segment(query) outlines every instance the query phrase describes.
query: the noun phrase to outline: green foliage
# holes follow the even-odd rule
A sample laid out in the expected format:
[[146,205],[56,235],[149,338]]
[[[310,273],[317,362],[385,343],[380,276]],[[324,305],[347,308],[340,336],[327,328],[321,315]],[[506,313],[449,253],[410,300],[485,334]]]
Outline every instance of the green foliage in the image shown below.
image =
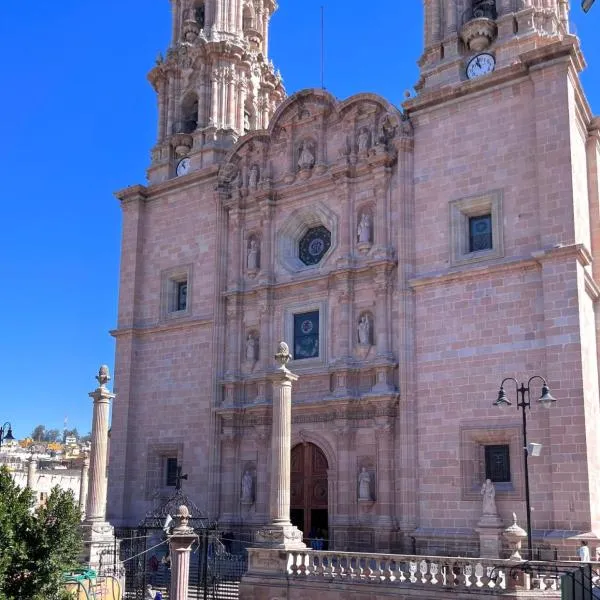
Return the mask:
[[45,430],[45,426],[41,425],[37,425],[34,429],[31,434],[31,438],[35,441],[44,441]]
[[32,492],[28,489],[22,490],[16,485],[6,468],[1,467],[0,475],[0,600],[19,600],[24,599],[37,600],[58,599],[65,596],[59,585],[63,572],[77,567],[82,545],[80,526],[80,513],[71,491],[64,491],[56,487],[51,491],[45,506],[33,511],[34,500]]
[[[51,429],[47,430],[44,425],[39,425],[34,428],[31,434],[31,438],[35,441],[42,442],[56,442],[62,439],[62,433],[57,429]],[[76,430],[71,430],[76,432]]]

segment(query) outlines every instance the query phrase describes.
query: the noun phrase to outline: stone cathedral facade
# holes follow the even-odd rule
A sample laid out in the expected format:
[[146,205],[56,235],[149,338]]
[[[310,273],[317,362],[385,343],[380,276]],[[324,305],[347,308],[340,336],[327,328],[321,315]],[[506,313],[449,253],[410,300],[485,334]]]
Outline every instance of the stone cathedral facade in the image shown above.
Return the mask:
[[573,536],[600,533],[600,448],[597,333],[600,274],[599,120],[592,115],[578,77],[585,64],[577,38],[568,32],[569,0],[425,0],[425,41],[416,93],[399,109],[375,94],[361,93],[340,102],[324,90],[303,90],[286,98],[282,80],[268,56],[268,27],[275,0],[172,0],[172,45],[148,75],[158,97],[158,134],[146,183],[117,192],[124,213],[115,381],[109,476],[108,518],[115,524],[137,524],[148,510],[173,493],[178,465],[189,475],[184,491],[228,530],[249,532],[268,521],[273,354],[280,339],[287,342],[295,359],[288,366],[300,377],[293,389],[291,518],[305,534],[320,535],[334,549],[478,552],[482,481],[493,480],[500,517],[509,525],[513,511],[525,523],[523,441],[516,393],[510,381],[504,386],[514,405],[504,412],[494,405],[503,378],[543,375],[557,401],[548,412],[535,403],[542,386],[532,380],[528,439],[543,445],[542,455],[529,460],[534,545],[544,547],[576,545]]

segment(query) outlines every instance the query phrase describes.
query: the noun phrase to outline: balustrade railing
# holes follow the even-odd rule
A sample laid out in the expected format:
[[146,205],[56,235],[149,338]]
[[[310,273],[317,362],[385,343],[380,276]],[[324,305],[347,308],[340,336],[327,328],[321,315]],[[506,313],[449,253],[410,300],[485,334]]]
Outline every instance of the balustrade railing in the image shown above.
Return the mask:
[[561,576],[571,569],[576,570],[580,563],[517,563],[508,560],[476,558],[460,558],[433,556],[352,553],[345,552],[304,550],[288,552],[287,576],[300,580],[359,581],[375,584],[396,584],[472,590],[509,590],[518,578],[526,588],[548,592],[560,590]]

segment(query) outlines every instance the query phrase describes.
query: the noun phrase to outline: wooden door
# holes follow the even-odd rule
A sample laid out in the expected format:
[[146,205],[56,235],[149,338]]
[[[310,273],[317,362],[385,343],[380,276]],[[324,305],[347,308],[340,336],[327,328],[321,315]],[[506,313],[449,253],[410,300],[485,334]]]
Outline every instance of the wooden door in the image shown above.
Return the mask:
[[327,473],[328,465],[326,457],[316,445],[309,443],[304,443],[296,446],[292,449],[291,460],[291,522],[304,532],[305,543],[310,546],[309,536],[320,537],[327,541],[328,536],[328,488]]

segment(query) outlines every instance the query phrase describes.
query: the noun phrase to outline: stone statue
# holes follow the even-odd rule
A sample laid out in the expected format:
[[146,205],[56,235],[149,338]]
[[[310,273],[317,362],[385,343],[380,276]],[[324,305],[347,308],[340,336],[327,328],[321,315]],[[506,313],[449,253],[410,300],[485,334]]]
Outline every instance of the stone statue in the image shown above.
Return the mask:
[[250,170],[249,175],[248,185],[250,189],[255,190],[257,189],[259,180],[259,170],[257,165],[252,165]]
[[367,470],[366,467],[362,467],[358,477],[359,491],[359,500],[372,500],[371,496],[370,485],[371,479],[370,475]]
[[313,152],[312,144],[309,140],[304,140],[300,147],[300,152],[298,161],[298,165],[300,169],[309,169],[313,167],[315,162],[315,158]]
[[366,314],[361,317],[358,326],[358,336],[359,344],[364,345],[371,345],[371,324],[369,316]]
[[367,243],[371,242],[371,219],[369,214],[366,212],[362,214],[358,227],[357,231],[358,243]]
[[243,475],[242,480],[242,501],[249,502],[253,502],[253,480],[252,473],[248,470],[246,470]]
[[483,515],[488,515],[497,516],[498,513],[495,501],[495,487],[493,483],[490,479],[486,479],[482,486],[481,490],[481,494],[483,498]]
[[247,335],[246,346],[246,359],[250,362],[254,362],[256,359],[256,341],[253,335],[251,333]]
[[280,341],[278,345],[278,350],[274,357],[276,361],[280,364],[280,366],[284,368],[287,364],[292,358],[288,345],[284,341]]
[[363,127],[358,135],[358,152],[363,153],[368,150],[369,138],[369,133],[367,129]]
[[258,241],[254,238],[250,238],[247,256],[247,266],[248,270],[253,271],[259,269],[259,259],[258,255],[259,251]]
[[109,382],[111,378],[109,372],[109,367],[106,365],[102,365],[99,369],[98,376],[97,374],[96,378],[100,386],[101,387],[105,387],[108,382]]

